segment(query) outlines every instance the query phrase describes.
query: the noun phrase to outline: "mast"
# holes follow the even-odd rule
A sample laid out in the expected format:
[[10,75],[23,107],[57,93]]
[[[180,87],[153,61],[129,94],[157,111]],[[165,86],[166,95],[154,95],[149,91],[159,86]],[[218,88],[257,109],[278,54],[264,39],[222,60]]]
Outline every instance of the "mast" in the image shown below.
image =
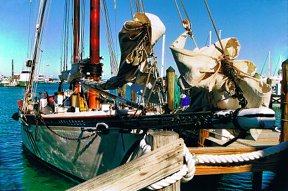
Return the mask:
[[[90,54],[91,64],[99,64],[99,52],[100,42],[99,38],[100,34],[100,0],[91,0],[90,3]],[[97,77],[99,77],[98,75]]]
[[11,79],[13,79],[14,75],[14,60],[12,58],[12,72]]
[[269,50],[268,55],[269,69],[269,77],[272,77],[272,71],[271,73],[272,69],[271,58],[271,53]]
[[209,31],[209,45],[213,44],[212,43],[212,31]]
[[[99,53],[100,51],[100,4],[100,0],[91,0],[90,3],[90,59],[91,69],[94,70],[90,73],[93,80],[98,81],[100,81],[101,77],[101,66]],[[100,109],[99,93],[96,91],[90,88],[89,93],[89,108],[93,110]]]
[[79,53],[80,31],[80,10],[80,5],[79,0],[74,0],[74,16],[73,31],[74,35],[73,36],[74,43],[73,44],[73,64],[77,63],[79,60]]
[[164,33],[163,37],[162,46],[162,55],[161,70],[161,77],[165,76],[164,75],[164,66],[165,60],[164,62],[165,56],[165,37],[166,37]]
[[41,43],[41,38],[42,30],[44,19],[45,12],[46,10],[47,0],[41,0],[39,6],[38,21],[37,19],[36,29],[35,40],[33,56],[32,61],[30,60],[27,61],[29,66],[31,63],[31,72],[29,76],[29,80],[27,86],[25,95],[24,100],[25,100],[24,107],[24,111],[27,111],[28,101],[32,99],[32,88],[35,72],[37,62],[38,58],[38,53],[39,47]]

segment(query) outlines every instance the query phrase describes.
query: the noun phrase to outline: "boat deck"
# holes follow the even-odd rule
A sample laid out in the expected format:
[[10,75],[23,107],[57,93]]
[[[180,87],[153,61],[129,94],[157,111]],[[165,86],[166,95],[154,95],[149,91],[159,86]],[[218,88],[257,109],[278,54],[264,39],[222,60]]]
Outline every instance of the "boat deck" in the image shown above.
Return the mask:
[[[279,144],[279,142],[280,132],[278,132],[270,130],[262,130],[262,131],[257,140],[239,139],[227,147],[237,148],[254,147],[264,147],[271,146]],[[220,146],[224,144],[228,140],[221,140],[210,136],[211,137],[208,137],[206,141],[213,145],[214,146]]]

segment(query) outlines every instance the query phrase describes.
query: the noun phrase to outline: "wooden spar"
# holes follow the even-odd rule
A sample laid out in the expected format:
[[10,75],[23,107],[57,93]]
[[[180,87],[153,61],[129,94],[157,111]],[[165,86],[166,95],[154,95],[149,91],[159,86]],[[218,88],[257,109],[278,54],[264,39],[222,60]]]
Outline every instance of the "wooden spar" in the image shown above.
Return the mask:
[[[71,64],[77,64],[79,61],[79,46],[80,32],[79,34],[80,28],[80,4],[79,0],[74,0],[74,8],[73,27],[73,63]],[[74,94],[78,94],[80,89],[80,86],[78,82],[75,82],[74,85]],[[79,104],[74,105],[78,107],[79,107]],[[79,99],[77,102],[79,103]],[[78,98],[78,95],[77,96]]]
[[280,139],[281,142],[286,141],[288,141],[288,83],[287,85],[288,79],[288,59],[282,63],[282,81],[281,88],[282,86],[281,101],[281,112],[282,110],[281,117],[282,121],[281,122],[281,127],[282,127]]
[[130,106],[136,108],[142,109],[144,107],[140,105],[132,100],[133,101],[130,101],[122,97],[118,96],[115,95],[101,89],[96,87],[93,87],[89,85],[84,82],[83,85],[89,88],[91,89],[89,90],[93,90],[95,91],[100,93],[98,94],[104,95],[122,103]]
[[[100,0],[91,0],[90,3],[90,63],[93,64],[100,64],[100,58],[99,54],[100,50],[100,5]],[[93,110],[101,109],[100,108],[100,103],[99,98],[100,96],[98,92],[90,88],[89,93],[89,108]],[[92,76],[93,80],[100,81],[101,77],[102,76]]]
[[100,59],[99,61],[100,41],[100,29],[100,0],[91,0],[90,3],[90,54],[91,64],[99,64]]
[[32,89],[33,85],[32,85],[34,78],[36,66],[38,58],[38,52],[39,46],[41,42],[42,27],[43,27],[45,11],[46,11],[47,0],[41,0],[40,2],[40,6],[37,24],[36,27],[36,35],[35,40],[34,49],[31,67],[31,72],[29,78],[29,79],[26,90],[25,97],[24,111],[25,113],[27,110],[28,102],[31,98],[32,94]]
[[74,43],[73,44],[73,64],[76,64],[79,60],[79,48],[80,30],[80,10],[80,5],[79,0],[74,0],[74,16],[73,31],[74,35],[73,36]]

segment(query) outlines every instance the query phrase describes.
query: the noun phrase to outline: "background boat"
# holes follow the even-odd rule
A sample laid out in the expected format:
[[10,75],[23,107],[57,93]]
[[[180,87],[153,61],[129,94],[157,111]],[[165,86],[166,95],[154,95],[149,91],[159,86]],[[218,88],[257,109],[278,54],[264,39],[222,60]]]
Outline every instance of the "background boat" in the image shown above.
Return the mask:
[[29,79],[29,76],[31,72],[29,68],[25,68],[21,71],[20,76],[18,82],[18,86],[22,87],[26,87]]

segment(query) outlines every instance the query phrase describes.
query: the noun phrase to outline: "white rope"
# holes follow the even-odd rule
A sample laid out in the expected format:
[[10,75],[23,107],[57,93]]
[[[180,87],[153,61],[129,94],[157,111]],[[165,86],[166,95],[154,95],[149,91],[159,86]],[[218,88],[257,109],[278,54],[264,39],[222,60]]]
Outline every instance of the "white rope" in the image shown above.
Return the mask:
[[[155,183],[154,183],[147,187],[148,189],[153,190],[160,189],[168,186],[176,182],[181,179],[181,181],[186,182],[190,181],[194,176],[196,170],[195,165],[195,157],[190,153],[188,148],[184,145],[183,151],[184,159],[184,163],[181,169],[177,172],[172,175],[165,178]],[[143,154],[149,153],[151,150],[151,146],[147,144],[145,139],[146,137],[144,136],[142,140],[140,142],[140,147],[142,150]]]
[[[207,164],[211,163],[215,164],[228,163],[234,163],[251,161],[262,158],[270,156],[280,152],[288,148],[288,141],[279,144],[275,146],[262,150],[256,151],[249,153],[240,154],[226,155],[204,155],[196,156],[191,154],[188,148],[184,144],[183,152],[184,158],[184,162],[183,166],[180,171],[176,172],[176,173],[146,187],[151,190],[161,189],[170,185],[181,179],[182,182],[187,182],[191,180],[194,176],[196,170],[195,165],[200,164]],[[140,147],[143,151],[143,155],[151,151],[151,146],[147,144],[144,137],[140,142]]]
[[148,189],[153,190],[160,189],[168,186],[174,183],[179,180],[184,176],[186,175],[188,170],[187,165],[183,165],[183,168],[182,166],[181,170],[174,174],[163,179],[158,182],[154,183],[147,187]]
[[270,156],[278,153],[288,148],[288,141],[286,141],[272,147],[267,148],[263,150],[256,151],[249,153],[240,154],[226,155],[203,155],[197,156],[197,160],[198,160],[197,164],[206,164],[213,163],[211,164],[231,163],[246,162],[251,161],[262,158]]
[[140,147],[142,150],[143,154],[146,154],[150,152],[151,150],[151,146],[147,144],[145,140],[146,136],[147,135],[145,135],[140,142]]

